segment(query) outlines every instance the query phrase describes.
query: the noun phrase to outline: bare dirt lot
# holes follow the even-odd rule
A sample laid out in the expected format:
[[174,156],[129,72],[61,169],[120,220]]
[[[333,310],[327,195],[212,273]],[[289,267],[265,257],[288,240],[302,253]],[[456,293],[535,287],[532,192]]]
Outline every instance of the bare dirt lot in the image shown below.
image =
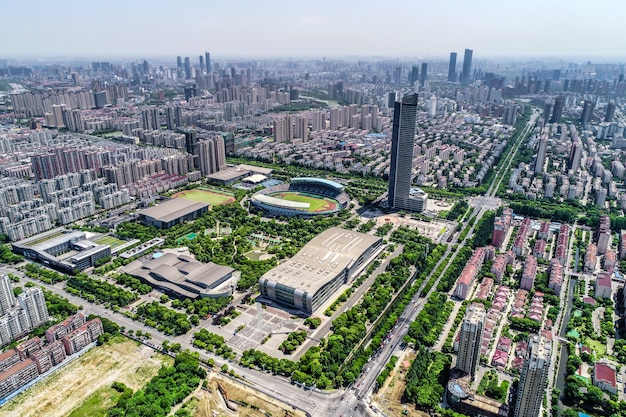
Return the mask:
[[[143,387],[157,372],[163,363],[173,364],[173,359],[157,354],[151,349],[126,338],[120,337],[102,346],[96,347],[81,357],[19,395],[0,408],[0,416],[62,417],[70,415],[74,410],[84,415],[101,415],[97,411],[111,407],[115,403],[105,404],[108,398],[105,391],[115,381],[122,382],[134,390]],[[84,403],[91,403],[90,410],[84,414],[76,409]],[[99,393],[102,400],[90,398]]]
[[[242,417],[265,417],[269,415],[284,417],[282,416],[305,417],[301,411],[294,411],[290,406],[279,402],[257,391],[235,382],[218,374],[213,374],[209,376],[208,390],[200,390],[196,392],[195,400],[190,401],[191,414],[195,417],[210,417],[226,415]],[[223,396],[219,393],[218,382],[226,392],[230,400],[235,400],[249,405],[239,405],[236,412],[228,411]]]

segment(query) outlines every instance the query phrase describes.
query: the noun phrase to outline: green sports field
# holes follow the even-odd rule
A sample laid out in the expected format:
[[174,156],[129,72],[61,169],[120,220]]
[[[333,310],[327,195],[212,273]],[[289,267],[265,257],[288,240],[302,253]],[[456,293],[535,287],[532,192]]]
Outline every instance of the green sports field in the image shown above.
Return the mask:
[[123,244],[126,243],[126,242],[115,237],[107,235],[95,240],[95,243],[106,245],[110,245],[113,249],[114,248]]
[[206,190],[198,189],[193,189],[179,192],[173,195],[172,194],[172,198],[181,198],[197,202],[207,203],[211,205],[220,205],[236,201],[233,196],[210,191]]
[[309,208],[303,210],[310,212],[319,212],[336,209],[338,203],[334,200],[330,198],[313,196],[296,192],[278,192],[268,195],[272,197],[290,201],[305,203],[309,203]]

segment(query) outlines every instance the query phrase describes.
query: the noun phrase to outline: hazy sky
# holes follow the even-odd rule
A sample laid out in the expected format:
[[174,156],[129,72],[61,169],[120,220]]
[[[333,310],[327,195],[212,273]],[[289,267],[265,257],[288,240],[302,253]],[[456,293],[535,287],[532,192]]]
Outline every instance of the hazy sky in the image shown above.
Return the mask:
[[253,0],[0,0],[0,57],[74,56],[97,57],[127,56],[140,57],[181,55],[195,58],[206,50],[214,56],[328,56],[447,56],[450,51],[459,51],[459,60],[465,47],[474,49],[474,58],[502,56],[626,57],[626,2],[622,0],[437,0],[433,1],[415,0]]

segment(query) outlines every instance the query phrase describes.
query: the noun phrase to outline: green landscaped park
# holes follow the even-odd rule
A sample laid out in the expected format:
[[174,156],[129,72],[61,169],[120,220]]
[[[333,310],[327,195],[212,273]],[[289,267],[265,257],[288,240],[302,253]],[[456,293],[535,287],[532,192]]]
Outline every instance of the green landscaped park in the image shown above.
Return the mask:
[[289,201],[299,202],[304,203],[308,203],[309,207],[306,211],[312,212],[316,212],[320,211],[331,210],[337,207],[337,203],[332,199],[329,198],[312,196],[296,192],[279,192],[268,195],[269,196]]
[[219,205],[229,203],[235,201],[235,197],[231,195],[224,194],[202,189],[194,189],[192,190],[188,190],[182,191],[172,195],[172,198],[181,198],[192,201],[197,202],[207,203],[210,205]]

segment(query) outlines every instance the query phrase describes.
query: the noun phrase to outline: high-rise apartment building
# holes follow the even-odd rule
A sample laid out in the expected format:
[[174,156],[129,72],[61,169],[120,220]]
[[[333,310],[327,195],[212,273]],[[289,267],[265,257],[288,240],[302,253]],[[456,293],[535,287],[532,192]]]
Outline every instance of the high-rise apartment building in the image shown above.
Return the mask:
[[569,172],[575,174],[580,167],[582,155],[582,149],[583,145],[579,138],[576,139],[572,145],[569,156],[568,161],[568,168]]
[[448,80],[450,82],[456,82],[457,80],[456,71],[456,67],[457,53],[455,52],[451,52],[449,61]]
[[44,295],[41,289],[36,287],[27,289],[18,296],[18,302],[20,306],[26,313],[29,319],[32,329],[48,321],[49,317]]
[[543,173],[543,170],[545,162],[547,150],[547,137],[542,137],[539,142],[539,145],[535,165],[534,172],[537,174]]
[[2,275],[0,278],[0,316],[5,314],[14,306],[16,302],[13,291],[11,287],[10,280],[7,275]]
[[517,399],[515,408],[514,417],[539,417],[543,398],[545,391],[550,364],[551,348],[551,342],[544,337],[539,335],[531,335],[529,338],[528,348],[521,373],[519,383]]
[[393,128],[391,148],[391,158],[389,179],[388,202],[390,208],[421,212],[426,206],[427,194],[420,190],[412,193],[411,186],[413,174],[413,154],[416,126],[417,104],[418,94],[410,94],[395,103],[394,109]]
[[224,140],[220,137],[214,137],[205,139],[199,141],[197,147],[201,174],[205,176],[222,170],[226,167],[225,148]]
[[472,76],[471,72],[472,68],[472,64],[473,50],[469,49],[465,49],[464,54],[464,58],[461,76],[460,79],[461,83],[466,85],[472,83]]
[[485,322],[485,310],[483,304],[473,303],[467,309],[461,327],[460,331],[459,350],[457,358],[456,368],[474,377],[478,368],[480,357],[480,352],[483,329]]
[[616,106],[614,101],[610,101],[607,105],[606,108],[606,112],[604,120],[606,122],[612,122],[614,117],[615,111]]

